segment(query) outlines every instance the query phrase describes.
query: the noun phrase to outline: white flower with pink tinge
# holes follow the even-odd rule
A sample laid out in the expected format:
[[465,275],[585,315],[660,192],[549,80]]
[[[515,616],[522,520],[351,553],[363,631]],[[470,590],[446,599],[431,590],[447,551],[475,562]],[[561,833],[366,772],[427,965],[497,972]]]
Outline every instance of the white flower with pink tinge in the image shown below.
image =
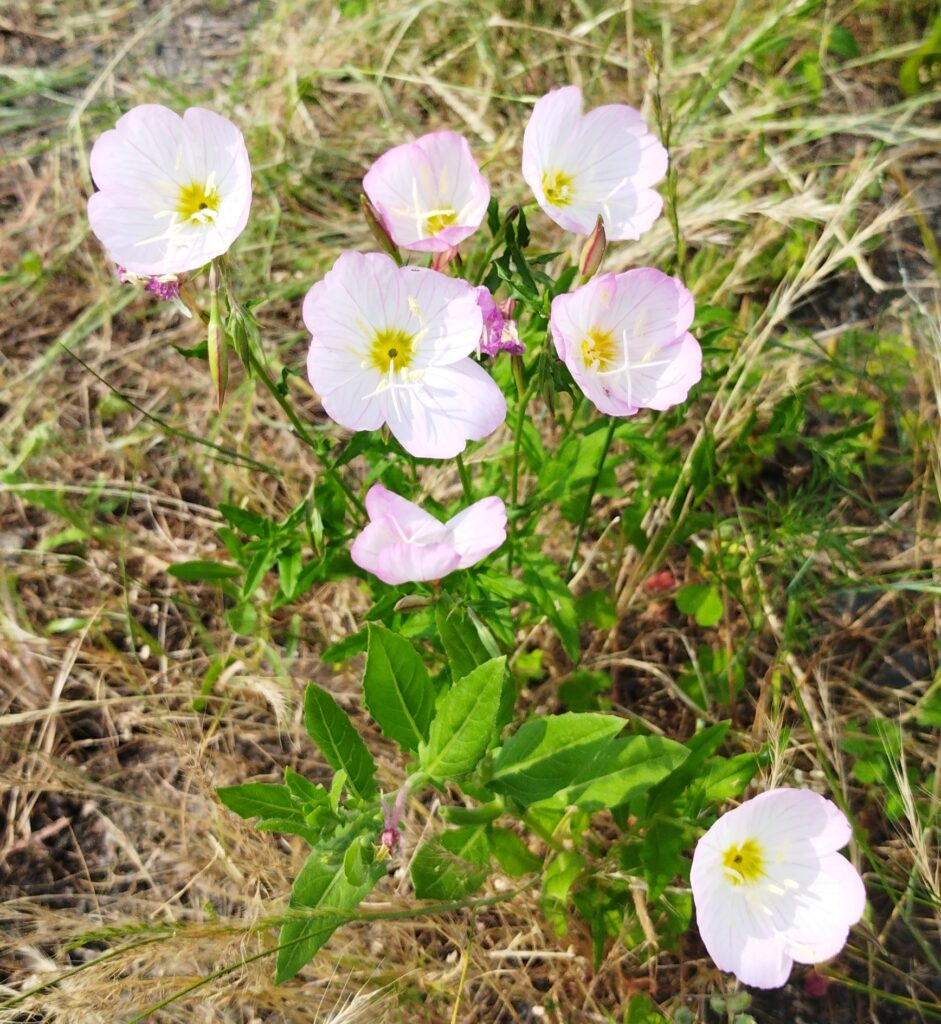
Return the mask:
[[303,319],[312,335],[307,364],[309,378],[328,415],[341,425],[355,431],[379,429],[384,423],[406,451],[420,458],[451,458],[463,451],[468,440],[478,440],[492,433],[506,418],[506,403],[500,388],[470,354],[476,350],[484,326],[475,291],[468,283],[429,269],[399,266],[387,255],[346,252],[339,257],[331,271],[307,293],[303,306]]
[[620,104],[604,105],[582,115],[582,92],[577,86],[568,86],[546,93],[535,105],[524,133],[522,173],[544,212],[562,228],[587,236],[593,231],[600,213],[608,241],[636,239],[654,223],[664,204],[661,196],[651,188],[666,174],[668,159],[666,149],[648,130],[642,116],[631,107]]
[[691,881],[698,928],[709,955],[720,969],[733,973],[742,983],[760,988],[775,988],[785,985],[794,962],[812,965],[835,956],[844,947],[850,927],[862,917],[866,900],[863,882],[855,868],[837,851],[848,843],[852,833],[847,819],[832,802],[809,790],[774,789],[755,797],[719,818],[699,841],[692,860]]
[[701,348],[688,329],[695,313],[692,295],[678,280],[652,268],[640,268],[616,274],[608,273],[599,275],[572,293],[558,296],[552,302],[550,324],[555,347],[580,388],[602,413],[619,416],[632,416],[641,408],[664,410],[685,400],[689,390],[701,377]]
[[394,147],[378,158],[364,177],[363,188],[382,218],[383,223],[396,244],[405,249],[439,253],[446,252],[475,232],[483,220],[490,198],[489,186],[480,173],[464,137],[448,130],[424,135],[415,141]]
[[162,105],[147,104],[134,107],[96,141],[89,158],[92,176],[99,190],[88,199],[89,225],[117,263],[128,272],[148,277],[179,274],[199,268],[227,251],[247,224],[251,198],[251,169],[242,133],[233,123],[218,114],[199,108],[186,109],[182,117]]
[[506,512],[504,502],[499,497],[488,497],[476,502],[444,524],[412,502],[376,483],[368,491],[365,502],[370,521],[353,543],[351,557],[354,563],[390,585],[439,579],[454,571],[475,565],[502,545],[506,537]]

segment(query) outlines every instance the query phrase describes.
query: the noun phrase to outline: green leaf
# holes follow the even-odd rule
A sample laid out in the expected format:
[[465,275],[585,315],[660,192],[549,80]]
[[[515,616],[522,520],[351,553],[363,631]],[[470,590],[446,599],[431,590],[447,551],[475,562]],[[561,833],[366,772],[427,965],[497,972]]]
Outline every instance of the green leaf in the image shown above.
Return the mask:
[[195,560],[171,564],[167,568],[168,574],[182,581],[189,582],[213,582],[218,580],[235,578],[241,575],[243,569],[239,567],[206,560]]
[[435,717],[431,724],[427,743],[422,743],[419,750],[420,767],[431,779],[441,782],[453,780],[473,770],[497,736],[497,717],[506,680],[506,659],[501,657],[489,661],[458,681],[440,699]]
[[698,625],[705,627],[715,626],[723,618],[724,610],[721,598],[716,588],[710,585],[702,584],[690,584],[681,588],[675,595],[675,602],[679,610],[685,614],[693,616]]
[[726,720],[707,727],[698,732],[686,742],[685,746],[689,753],[687,759],[662,782],[652,789],[647,804],[647,814],[652,815],[656,810],[677,797],[688,788],[691,782],[701,774],[703,766],[711,755],[719,748],[730,728],[730,723]]
[[560,809],[573,805],[588,811],[619,807],[665,778],[688,757],[688,750],[679,743],[657,736],[629,736],[622,740],[612,740],[597,756],[585,758],[584,767],[572,784],[554,794],[546,803]]
[[416,751],[420,743],[427,738],[434,711],[435,691],[421,657],[409,641],[380,626],[370,623],[368,627],[368,651],[363,681],[364,699],[367,708],[385,735],[399,743],[404,750]]
[[456,605],[445,595],[437,604],[435,610],[438,633],[449,661],[452,679],[461,678],[500,653],[495,641],[489,631],[464,608]]
[[363,798],[371,797],[376,791],[375,775],[375,764],[364,743],[347,716],[329,693],[313,683],[309,683],[305,692],[304,711],[304,721],[308,734],[317,745],[330,765],[337,771],[343,770],[347,773],[349,788],[357,795]]
[[490,849],[505,872],[512,877],[518,877],[538,871],[542,866],[542,859],[531,852],[517,834],[508,829],[502,828],[492,828],[489,835]]
[[321,912],[308,918],[287,920],[281,927],[276,974],[276,983],[280,984],[290,979],[307,963],[372,889],[384,872],[381,866],[374,866],[362,884],[355,885],[348,880],[343,859],[338,861],[319,850],[313,850],[309,856],[293,884],[290,902],[291,909],[309,909]]
[[330,646],[321,653],[320,660],[327,664],[337,664],[345,662],[355,655],[365,652],[367,648],[368,636],[366,629],[362,629],[357,632]]
[[302,821],[298,821],[292,818],[264,818],[256,823],[255,830],[261,832],[273,832],[297,835],[305,839],[311,846],[318,841],[320,834],[316,829],[310,827]]
[[327,794],[322,785],[313,783],[288,766],[285,766],[285,783],[292,795],[303,803],[307,803],[317,806],[328,806]]
[[256,782],[234,786],[217,788],[216,793],[222,803],[243,818],[259,817],[264,818],[296,818],[303,821],[300,811],[293,802],[290,790],[282,784]]
[[299,547],[294,547],[282,552],[278,557],[278,572],[281,591],[287,600],[293,600],[297,595],[298,583],[302,566],[302,556]]
[[737,796],[743,792],[757,771],[759,762],[755,754],[745,753],[730,758],[713,759],[699,781],[704,787],[706,799],[711,802],[720,803]]
[[257,537],[268,536],[272,530],[272,524],[268,519],[260,515],[227,503],[220,503],[218,507],[220,513],[228,523],[247,535]]
[[615,606],[609,594],[603,590],[595,590],[584,593],[575,599],[575,608],[578,618],[582,621],[590,621],[600,629],[611,629],[617,622],[617,614]]
[[540,903],[542,911],[559,935],[563,935],[567,932],[566,905],[570,890],[586,866],[586,860],[579,854],[570,850],[563,850],[549,862],[544,871],[542,881],[542,892]]
[[643,993],[630,996],[622,1018],[622,1024],[667,1024],[667,1019],[658,1012],[649,996]]
[[416,896],[420,899],[462,899],[474,892],[483,884],[489,872],[489,847],[484,826],[458,828],[444,832],[422,845],[415,854],[411,867],[411,874]]
[[590,713],[567,713],[546,718],[534,719],[527,722],[512,736],[498,753],[489,786],[497,792],[514,798],[525,805],[544,799],[580,780],[602,752],[608,750],[612,740],[625,726],[625,720],[614,716]]
[[840,24],[831,28],[828,41],[828,48],[830,52],[845,58],[851,58],[859,56],[860,52],[859,47],[854,36],[848,29]]

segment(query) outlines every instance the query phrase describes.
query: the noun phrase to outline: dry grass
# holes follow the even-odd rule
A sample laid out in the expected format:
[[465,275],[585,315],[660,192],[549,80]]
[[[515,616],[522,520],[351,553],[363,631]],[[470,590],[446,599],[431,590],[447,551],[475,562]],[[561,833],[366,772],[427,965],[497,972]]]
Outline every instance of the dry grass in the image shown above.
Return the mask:
[[[858,492],[802,526],[773,526],[779,483],[761,472],[722,491],[714,523],[693,538],[703,553],[735,559],[751,622],[731,604],[716,637],[729,649],[749,644],[749,688],[731,711],[742,749],[775,748],[765,781],[808,780],[838,792],[872,842],[853,853],[875,892],[871,937],[858,931],[841,966],[863,989],[828,997],[825,1020],[915,1020],[875,991],[937,1004],[938,817],[937,732],[919,717],[937,690],[938,589],[894,586],[937,577],[941,347],[936,273],[910,215],[915,202],[928,234],[937,223],[937,130],[924,97],[902,101],[892,77],[920,22],[909,4],[829,4],[809,16],[805,4],[681,3],[561,6],[382,2],[349,19],[329,4],[27,2],[17,0],[0,15],[2,107],[0,424],[0,882],[5,887],[0,972],[0,1022],[159,1022],[594,1021],[617,1019],[628,994],[642,990],[707,1020],[706,994],[720,982],[692,938],[680,955],[615,945],[594,971],[589,937],[578,923],[561,939],[543,922],[533,890],[464,914],[381,920],[382,913],[413,908],[405,862],[365,909],[381,917],[344,928],[295,983],[275,989],[265,949],[304,852],[300,843],[257,833],[219,806],[212,787],[279,775],[287,763],[315,779],[327,773],[302,731],[297,700],[306,679],[320,680],[351,711],[359,706],[357,673],[327,671],[318,652],[356,629],[367,602],[354,581],[321,585],[248,640],[227,630],[218,593],[174,582],[166,565],[215,551],[220,500],[281,517],[305,495],[315,468],[266,395],[236,375],[224,413],[215,413],[204,368],[172,350],[198,342],[201,330],[116,284],[84,222],[89,140],[137,101],[211,105],[245,126],[257,181],[253,221],[235,260],[243,287],[269,296],[260,312],[274,363],[302,364],[298,298],[342,247],[368,244],[355,210],[359,178],[373,156],[406,136],[441,125],[464,125],[498,195],[524,198],[516,165],[529,101],[565,80],[651,110],[655,80],[643,53],[649,39],[661,56],[663,106],[675,114],[680,216],[698,300],[735,309],[734,346],[676,436],[686,459],[682,482],[650,509],[644,557],[600,528],[632,502],[630,462],[620,468],[620,498],[601,496],[580,582],[616,578],[620,621],[614,630],[587,638],[585,665],[613,673],[615,705],[682,739],[696,720],[675,681],[703,634],[643,585],[660,566],[692,579],[692,566],[669,541],[697,505],[688,479],[706,443],[722,458],[740,458],[743,429],[760,437],[782,398],[811,378],[827,391],[852,390],[827,361],[856,334],[903,339],[878,358],[909,418],[886,413]],[[893,719],[905,728],[895,770],[905,806],[896,820],[853,777],[841,740],[849,720]],[[842,63],[824,53],[825,88],[817,103],[780,84],[822,27],[846,19],[863,53]],[[794,642],[787,590],[797,566],[823,596],[812,644]],[[608,267],[672,262],[673,239],[665,219],[640,242],[613,250]],[[570,667],[545,629],[526,639],[544,648],[551,684],[526,695],[536,709],[553,710]],[[205,714],[190,703],[215,658],[232,662]],[[401,769],[379,736],[372,737],[385,786],[397,785]],[[411,807],[409,847],[434,823],[428,807]],[[781,63],[769,75],[761,44],[782,37]],[[570,526],[550,523],[548,542],[567,554]],[[858,393],[878,402],[885,393],[876,367]],[[293,381],[312,421],[323,423],[313,395]],[[457,485],[445,470],[427,480],[437,494]],[[754,1011],[764,1021],[791,1012],[770,1001]],[[559,243],[546,221],[532,218],[538,237]],[[497,877],[487,895],[506,893],[511,883]],[[192,995],[147,1012],[192,985]]]

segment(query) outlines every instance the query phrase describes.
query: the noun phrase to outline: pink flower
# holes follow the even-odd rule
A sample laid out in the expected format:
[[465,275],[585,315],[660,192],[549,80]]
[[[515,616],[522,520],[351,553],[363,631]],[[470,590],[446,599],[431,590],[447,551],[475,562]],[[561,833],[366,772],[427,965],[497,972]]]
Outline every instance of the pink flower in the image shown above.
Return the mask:
[[488,497],[478,501],[443,524],[413,503],[375,483],[366,495],[365,502],[370,521],[354,542],[351,551],[352,562],[391,585],[438,579],[456,570],[473,566],[501,546],[506,537],[506,509],[499,497]]
[[765,989],[785,985],[794,961],[811,965],[835,956],[845,944],[850,926],[861,918],[866,900],[864,885],[855,868],[838,851],[852,836],[847,819],[832,802],[808,790],[774,789],[752,799],[722,816],[700,839],[693,856],[691,883],[700,936],[718,968],[734,973],[742,983]]
[[636,239],[654,223],[662,208],[662,198],[651,187],[664,177],[668,160],[666,150],[648,130],[642,116],[630,106],[617,104],[598,107],[583,116],[581,90],[569,85],[546,94],[536,104],[524,133],[522,170],[524,177],[545,213],[564,229],[587,235],[594,230],[599,213],[602,217],[607,240]]
[[385,254],[342,253],[331,271],[307,293],[303,306],[304,322],[312,334],[307,371],[328,415],[350,430],[376,430],[385,423],[406,450],[417,457],[450,458],[463,451],[468,440],[478,440],[492,433],[505,420],[506,404],[502,392],[483,368],[468,356],[476,350],[482,329],[482,318],[473,287],[462,281],[425,268],[399,267]]
[[376,160],[364,178],[363,187],[396,244],[407,249],[429,252],[445,252],[476,232],[485,214],[490,198],[489,186],[481,175],[465,138],[449,130],[424,135],[415,141],[394,147]]
[[197,269],[228,250],[247,222],[251,198],[251,175],[249,161],[242,134],[232,122],[208,110],[190,107],[181,117],[164,106],[149,104],[135,107],[119,119],[114,129],[106,131],[96,142],[90,156],[91,173],[99,190],[87,202],[90,227],[117,263],[136,275],[159,277]]
[[650,267],[615,273],[603,273],[570,294],[556,296],[552,303],[550,322],[555,347],[580,388],[602,413],[629,417],[641,408],[666,409],[685,400],[691,386],[701,378],[701,351],[698,343],[687,330],[694,317],[693,296],[678,280]]

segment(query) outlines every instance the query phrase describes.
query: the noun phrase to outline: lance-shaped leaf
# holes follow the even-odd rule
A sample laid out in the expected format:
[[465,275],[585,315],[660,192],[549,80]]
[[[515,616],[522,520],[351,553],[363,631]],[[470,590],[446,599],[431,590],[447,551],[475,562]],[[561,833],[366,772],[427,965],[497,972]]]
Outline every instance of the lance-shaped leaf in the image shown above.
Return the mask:
[[264,818],[296,818],[303,822],[303,814],[301,809],[292,798],[290,789],[282,784],[254,782],[233,786],[216,788],[216,793],[222,803],[243,818],[259,817]]
[[623,739],[612,739],[598,756],[585,758],[584,766],[569,785],[559,790],[543,803],[560,810],[573,805],[588,811],[619,807],[665,778],[687,758],[688,750],[680,744],[658,736],[629,736]]
[[604,773],[598,762],[609,752],[611,741],[624,728],[625,720],[609,715],[589,713],[568,713],[528,721],[512,736],[498,753],[489,785],[495,791],[518,800],[525,805],[544,799],[584,778],[583,772]]
[[363,683],[365,704],[385,735],[399,743],[405,750],[416,751],[420,743],[428,737],[428,730],[434,714],[435,691],[421,657],[409,641],[380,626],[370,624],[368,628],[368,651]]
[[478,889],[486,879],[489,869],[489,846],[484,825],[458,828],[444,832],[422,845],[415,854],[410,869],[416,897],[423,899],[440,899],[444,900],[463,899]]
[[443,782],[455,779],[473,770],[497,736],[498,728],[498,713],[506,680],[506,658],[498,658],[488,661],[454,684],[440,699],[435,717],[431,724],[427,743],[423,743],[419,750],[420,767],[433,780]]
[[290,979],[306,964],[368,894],[385,871],[379,866],[371,866],[362,884],[352,884],[349,879],[349,868],[343,856],[329,855],[321,850],[313,850],[294,882],[289,906],[296,910],[304,909],[312,912],[309,917],[286,920],[280,931],[276,978],[278,984]]
[[307,732],[320,749],[329,764],[337,771],[345,770],[350,790],[360,797],[367,798],[376,792],[375,764],[364,743],[347,716],[329,693],[313,683],[309,683],[306,690],[304,705],[304,721]]
[[445,594],[437,601],[435,611],[438,634],[449,660],[452,678],[457,680],[470,673],[474,669],[492,658],[499,656],[499,650],[489,630],[469,610],[457,605]]

